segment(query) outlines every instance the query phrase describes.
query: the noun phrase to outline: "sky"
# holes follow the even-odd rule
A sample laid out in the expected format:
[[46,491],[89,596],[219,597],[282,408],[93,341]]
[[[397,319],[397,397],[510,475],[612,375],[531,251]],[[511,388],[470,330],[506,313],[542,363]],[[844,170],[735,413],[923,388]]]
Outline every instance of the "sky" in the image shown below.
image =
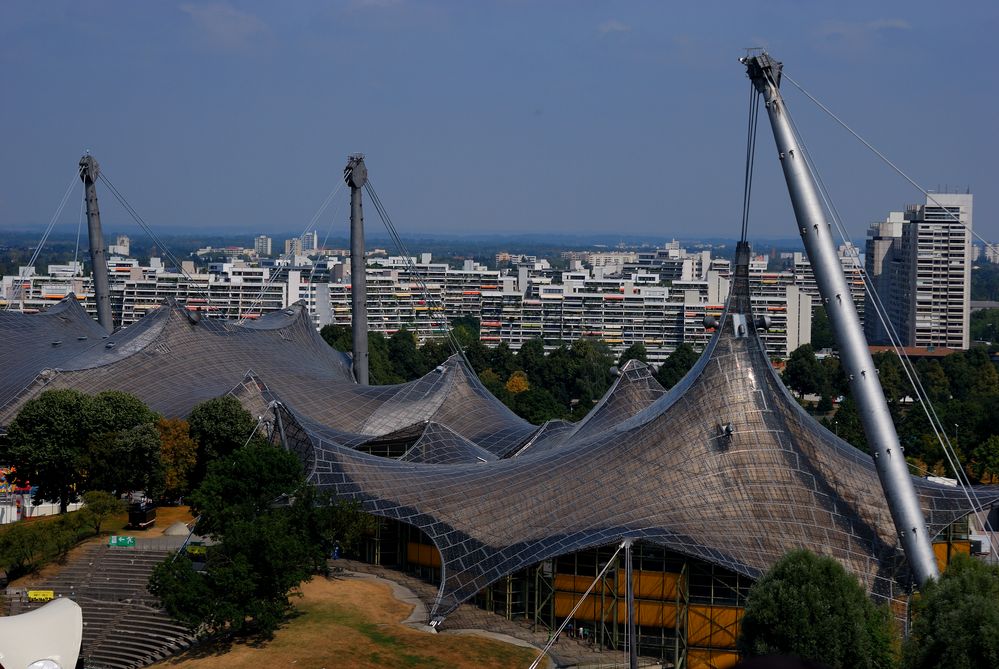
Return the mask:
[[[85,150],[93,153],[114,185],[158,234],[204,231],[258,234],[304,231],[339,182],[349,153],[364,153],[372,184],[401,234],[476,235],[526,233],[674,236],[685,238],[737,237],[741,219],[749,85],[738,59],[748,47],[764,47],[785,65],[785,71],[926,188],[975,193],[974,229],[991,242],[999,239],[999,132],[999,72],[992,46],[999,29],[999,2],[824,2],[812,1],[714,2],[546,0],[348,0],[324,2],[176,2],[7,0],[0,4],[0,120],[4,158],[0,163],[0,230],[44,225],[52,218]],[[868,224],[923,197],[785,82],[786,101],[851,236],[861,239]],[[796,229],[766,116],[761,114],[750,224],[751,237],[795,237]],[[321,233],[346,234],[347,212],[343,188],[315,223]],[[127,214],[104,189],[99,191],[105,230],[132,226]],[[77,185],[56,229],[76,230],[83,189]],[[370,205],[365,211],[369,230],[382,227]]]

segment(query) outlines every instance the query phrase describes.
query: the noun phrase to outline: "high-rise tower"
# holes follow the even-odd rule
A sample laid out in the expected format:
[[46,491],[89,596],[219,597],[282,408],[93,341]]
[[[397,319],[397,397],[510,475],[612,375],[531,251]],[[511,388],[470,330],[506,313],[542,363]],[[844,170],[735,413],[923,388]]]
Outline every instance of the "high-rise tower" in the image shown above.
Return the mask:
[[[886,221],[872,225],[868,233],[866,253],[866,270],[891,322],[904,346],[968,349],[969,343],[969,318],[973,195],[967,194],[933,194],[922,204],[908,206],[905,212],[891,212]],[[866,320],[866,333],[872,343],[888,343],[887,332],[872,312]]]

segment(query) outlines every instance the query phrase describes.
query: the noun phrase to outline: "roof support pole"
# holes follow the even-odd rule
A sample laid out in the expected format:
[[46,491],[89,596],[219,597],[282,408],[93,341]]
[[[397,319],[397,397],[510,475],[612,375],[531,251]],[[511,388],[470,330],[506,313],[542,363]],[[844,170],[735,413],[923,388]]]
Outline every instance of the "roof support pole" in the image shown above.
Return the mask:
[[633,540],[629,538],[624,540],[627,619],[627,642],[629,650],[629,669],[638,669],[638,660],[635,616],[632,553]]
[[348,159],[344,172],[344,177],[351,190],[350,200],[351,204],[350,231],[352,341],[353,353],[353,367],[357,383],[367,386],[369,381],[368,368],[368,331],[366,307],[366,266],[361,189],[367,181],[367,171],[362,154],[352,154]]
[[99,174],[99,166],[96,160],[88,154],[81,158],[79,164],[79,174],[85,186],[85,198],[88,222],[89,246],[98,323],[110,334],[114,329],[110,302],[109,289],[108,269],[95,184]]
[[921,585],[939,574],[926,524],[881,385],[860,324],[859,317],[836,253],[834,242],[814,177],[791,124],[789,114],[779,91],[781,64],[764,52],[741,59],[746,66],[748,76],[764,97],[778,152],[801,237],[814,272],[817,285],[839,348],[843,367],[848,376],[851,393],[856,400],[865,434],[872,450],[875,464],[897,532],[916,581]]

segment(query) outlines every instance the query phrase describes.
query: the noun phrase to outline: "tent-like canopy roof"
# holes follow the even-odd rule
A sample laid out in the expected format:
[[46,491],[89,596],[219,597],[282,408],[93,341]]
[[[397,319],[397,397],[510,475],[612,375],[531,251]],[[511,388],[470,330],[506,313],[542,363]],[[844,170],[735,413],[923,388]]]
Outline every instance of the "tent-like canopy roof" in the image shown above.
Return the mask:
[[[17,371],[5,385],[8,401],[0,406],[0,426],[9,422],[23,402],[47,388],[74,388],[88,392],[115,389],[134,393],[155,410],[170,416],[185,416],[197,403],[229,392],[259,417],[274,412],[274,433],[300,456],[314,484],[361,503],[368,512],[417,526],[431,538],[442,554],[443,582],[433,615],[442,617],[496,579],[548,558],[630,538],[643,539],[755,578],[791,548],[804,547],[837,558],[875,594],[893,598],[910,580],[872,459],[828,432],[799,407],[776,375],[752,322],[745,288],[737,282],[725,316],[697,364],[678,385],[666,392],[642,363],[629,363],[605,396],[579,424],[553,420],[538,428],[519,418],[484,388],[459,355],[414,382],[390,386],[360,386],[352,382],[348,357],[330,348],[317,333],[301,304],[246,324],[206,319],[170,303],[126,329],[103,339],[73,300],[40,315],[0,317],[0,336],[37,353],[33,360],[23,360],[8,346],[0,345],[1,360],[13,360]],[[933,535],[969,512],[961,491],[916,478],[915,485]],[[402,458],[392,459],[373,454],[392,443]],[[989,505],[999,497],[991,488],[979,496]]]
[[[803,547],[838,559],[875,595],[892,598],[908,587],[909,574],[871,457],[826,431],[797,404],[776,375],[750,318],[731,307],[698,363],[677,386],[655,399],[655,387],[627,389],[640,376],[633,367],[586,421],[552,436],[557,445],[534,452],[527,446],[514,457],[484,462],[445,460],[446,464],[424,464],[379,458],[347,447],[300,420],[292,404],[278,408],[287,444],[302,457],[315,484],[345,498],[360,501],[367,511],[421,528],[442,554],[442,585],[432,616],[445,616],[493,581],[542,560],[631,537],[650,541],[755,578],[791,549]],[[932,536],[969,512],[960,490],[914,478]],[[636,413],[612,408],[629,395],[652,401]],[[995,490],[983,491],[982,500],[991,504],[999,495]]]

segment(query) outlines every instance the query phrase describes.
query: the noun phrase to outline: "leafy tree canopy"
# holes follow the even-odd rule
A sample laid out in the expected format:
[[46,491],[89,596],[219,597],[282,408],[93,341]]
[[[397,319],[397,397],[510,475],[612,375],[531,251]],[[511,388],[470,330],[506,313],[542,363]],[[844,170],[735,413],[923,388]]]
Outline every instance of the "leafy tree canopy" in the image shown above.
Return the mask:
[[154,423],[159,416],[147,407],[143,402],[133,395],[123,392],[114,390],[101,392],[93,396],[88,403],[85,421],[87,431],[92,435],[97,435],[131,429],[139,425]]
[[689,343],[682,343],[670,354],[660,367],[656,374],[656,379],[663,387],[668,389],[677,384],[696,363],[700,356]]
[[156,499],[162,493],[164,484],[164,469],[161,457],[160,433],[152,423],[146,423],[112,433],[107,433],[91,439],[86,459],[88,485],[94,489],[120,493],[133,490],[144,490],[149,497]]
[[176,619],[209,633],[271,635],[289,612],[289,592],[323,566],[333,545],[352,546],[371,525],[370,518],[361,514],[356,505],[339,502],[306,484],[297,457],[268,444],[252,442],[210,465],[204,482],[191,496],[195,511],[201,514],[197,529],[219,542],[206,548],[204,572],[198,574],[188,558],[169,559],[156,568],[150,580],[150,589]]
[[909,638],[903,647],[903,665],[905,669],[972,669],[986,667],[999,667],[999,566],[985,564],[962,554],[953,558],[939,579],[926,585],[922,593],[912,600],[912,625]]
[[3,459],[17,467],[19,479],[38,486],[35,500],[58,502],[63,513],[82,486],[124,491],[139,477],[144,482],[155,482],[159,461],[158,454],[150,455],[144,447],[150,444],[139,436],[152,437],[145,428],[158,417],[135,397],[124,392],[108,391],[91,396],[72,389],[48,390],[26,403],[8,429],[7,449]]
[[804,344],[792,352],[787,361],[784,373],[785,382],[791,389],[801,394],[817,394],[822,392],[826,384],[826,371],[822,364],[816,358],[814,350],[811,344]]
[[243,445],[254,432],[257,422],[251,414],[245,410],[236,398],[229,396],[224,396],[208,400],[195,406],[188,418],[189,434],[198,444],[198,456],[194,476],[195,483],[200,481],[203,477],[209,462],[228,455]]
[[893,647],[893,630],[887,608],[874,605],[855,578],[833,559],[816,555],[806,550],[797,550],[786,555],[750,589],[738,644],[740,651],[749,656],[772,655],[792,655],[826,664],[833,669],[889,669],[895,666]]
[[104,522],[113,516],[126,512],[127,503],[111,493],[101,490],[93,490],[83,493],[84,507],[80,512],[85,522],[92,526],[95,535],[99,535]]
[[322,327],[320,332],[321,337],[333,348],[341,352],[350,353],[353,348],[352,330],[350,326],[333,324],[329,324]]
[[816,350],[821,350],[827,348],[834,349],[836,346],[834,335],[824,305],[820,303],[812,312],[811,339],[811,343]]
[[302,467],[297,457],[262,441],[252,442],[210,463],[205,478],[197,490],[191,494],[189,499],[193,513],[201,516],[198,526],[199,533],[212,537],[222,536],[231,525],[242,520],[252,518],[268,509],[283,495],[294,495],[302,480]]

